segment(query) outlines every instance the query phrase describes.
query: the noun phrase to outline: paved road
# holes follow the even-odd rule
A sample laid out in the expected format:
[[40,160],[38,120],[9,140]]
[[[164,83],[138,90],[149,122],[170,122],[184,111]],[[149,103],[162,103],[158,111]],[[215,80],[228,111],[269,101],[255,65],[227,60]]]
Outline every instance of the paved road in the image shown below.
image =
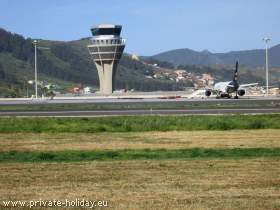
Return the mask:
[[190,115],[194,115],[217,114],[261,114],[276,113],[280,113],[280,108],[266,108],[252,109],[236,108],[234,109],[173,109],[139,110],[112,110],[90,111],[20,111],[4,112],[0,112],[0,117],[10,117],[8,116],[26,117],[30,116],[37,117],[86,117],[107,116],[120,116],[127,115],[125,116],[134,115]]

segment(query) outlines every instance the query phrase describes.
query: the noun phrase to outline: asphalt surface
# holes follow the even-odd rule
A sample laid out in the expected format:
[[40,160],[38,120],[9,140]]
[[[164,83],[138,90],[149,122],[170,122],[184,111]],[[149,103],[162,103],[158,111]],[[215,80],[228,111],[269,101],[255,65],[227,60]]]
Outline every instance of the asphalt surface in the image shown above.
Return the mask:
[[205,99],[199,98],[190,99],[186,98],[176,98],[165,96],[167,97],[155,98],[131,98],[127,97],[117,98],[82,98],[77,97],[72,99],[63,99],[57,98],[53,100],[45,99],[46,100],[38,99],[25,99],[27,98],[19,99],[0,99],[0,105],[13,105],[36,104],[67,104],[90,103],[144,103],[163,102],[161,103],[168,102],[206,102],[210,101],[215,102],[234,101],[238,100],[239,101],[256,101],[279,100],[280,103],[280,97],[271,96],[269,97],[255,96],[257,97],[241,97],[238,99],[226,99],[206,98]]
[[[46,104],[101,104],[136,103],[177,103],[175,102],[186,103],[197,102],[200,104],[207,104],[207,102],[212,102],[222,104],[229,104],[233,102],[241,105],[239,107],[229,108],[196,108],[194,107],[190,109],[149,109],[113,110],[79,110],[43,111],[0,111],[0,117],[7,117],[11,116],[20,117],[26,117],[30,116],[37,117],[84,117],[107,116],[138,115],[185,115],[220,114],[259,114],[280,113],[280,97],[275,97],[271,96],[269,97],[243,97],[237,100],[235,99],[222,99],[210,98],[204,99],[198,98],[194,99],[180,98],[147,98],[141,99],[121,98],[84,98],[66,99],[44,100],[39,99],[35,100],[26,99],[4,100],[0,100],[0,106],[11,105],[19,106],[23,105]],[[245,107],[241,104],[253,104],[251,108]],[[255,104],[266,104],[257,108],[253,106]],[[267,106],[267,104],[275,104],[271,107]]]
[[232,109],[158,109],[152,110],[154,109],[146,110],[112,110],[90,111],[18,111],[4,112],[0,112],[0,117],[59,117],[86,117],[107,116],[123,116],[154,115],[201,115],[214,114],[212,115],[219,114],[263,114],[276,113],[280,113],[280,108],[263,108],[253,109],[237,108]]

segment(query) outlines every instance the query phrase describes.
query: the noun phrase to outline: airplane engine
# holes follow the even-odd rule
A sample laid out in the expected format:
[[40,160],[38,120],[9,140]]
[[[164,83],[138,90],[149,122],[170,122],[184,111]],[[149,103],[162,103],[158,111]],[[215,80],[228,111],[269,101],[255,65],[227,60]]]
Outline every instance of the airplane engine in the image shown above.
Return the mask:
[[243,89],[239,89],[241,90],[237,90],[239,91],[237,92],[239,96],[244,96],[245,94],[245,90]]
[[209,97],[211,95],[211,91],[210,90],[206,90],[205,92],[205,96]]

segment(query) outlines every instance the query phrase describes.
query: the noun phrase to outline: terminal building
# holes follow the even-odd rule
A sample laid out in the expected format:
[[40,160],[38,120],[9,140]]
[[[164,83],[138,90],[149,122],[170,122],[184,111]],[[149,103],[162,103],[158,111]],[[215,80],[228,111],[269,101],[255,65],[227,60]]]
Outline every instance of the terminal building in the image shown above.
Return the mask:
[[123,52],[125,45],[125,40],[121,38],[120,33],[121,35],[122,26],[118,25],[105,24],[101,24],[91,28],[92,35],[91,44],[88,45],[89,52],[97,68],[99,78],[100,88],[100,93],[107,95],[112,94],[114,90],[115,77],[118,64]]

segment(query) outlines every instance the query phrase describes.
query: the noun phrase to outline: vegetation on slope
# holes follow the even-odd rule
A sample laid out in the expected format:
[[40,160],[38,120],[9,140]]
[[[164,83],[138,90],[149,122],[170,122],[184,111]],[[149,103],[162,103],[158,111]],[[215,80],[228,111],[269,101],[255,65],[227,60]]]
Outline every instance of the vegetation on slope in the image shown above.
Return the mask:
[[[96,68],[88,53],[87,46],[89,39],[82,39],[77,41],[65,42],[39,40],[40,46],[51,48],[47,50],[38,49],[38,64],[39,80],[55,81],[60,85],[68,82],[73,85],[78,84],[88,85],[98,87],[99,83]],[[0,28],[0,91],[0,96],[8,96],[12,97],[25,95],[27,87],[27,81],[33,79],[34,53],[34,49],[31,38],[26,39],[18,34],[13,34]],[[129,55],[124,54],[120,62],[116,78],[116,89],[132,89],[144,91],[161,90],[178,90],[183,86],[172,81],[158,81],[145,78],[145,73],[152,71],[152,67],[136,60],[132,60]],[[32,86],[28,87],[32,90]]]
[[[45,80],[49,82],[54,82],[65,89],[70,86],[82,84],[98,88],[99,82],[96,68],[88,53],[87,46],[90,41],[88,37],[80,40],[67,42],[57,41],[39,40],[39,45],[51,49],[47,50],[38,49],[38,77],[41,81]],[[17,34],[13,34],[0,28],[0,97],[17,97],[26,95],[29,88],[29,96],[34,88],[26,82],[34,79],[34,49],[31,38],[25,38]],[[164,80],[147,78],[146,76],[152,76],[155,70],[153,66],[148,64],[158,63],[161,67],[175,70],[174,66],[168,62],[162,61],[147,57],[142,57],[143,62],[137,60],[133,60],[130,55],[124,54],[119,65],[116,77],[116,89],[133,89],[141,91],[170,90],[184,90],[184,86],[189,83],[177,83],[168,79]],[[210,73],[218,80],[230,79],[232,76],[231,66],[226,67],[220,66],[211,67],[201,66],[184,65],[178,67],[197,74],[206,73]],[[250,71],[243,67],[242,71],[244,75],[242,78],[243,82],[262,82],[264,77],[263,71]],[[273,74],[273,78],[278,78],[280,72],[275,69]]]

